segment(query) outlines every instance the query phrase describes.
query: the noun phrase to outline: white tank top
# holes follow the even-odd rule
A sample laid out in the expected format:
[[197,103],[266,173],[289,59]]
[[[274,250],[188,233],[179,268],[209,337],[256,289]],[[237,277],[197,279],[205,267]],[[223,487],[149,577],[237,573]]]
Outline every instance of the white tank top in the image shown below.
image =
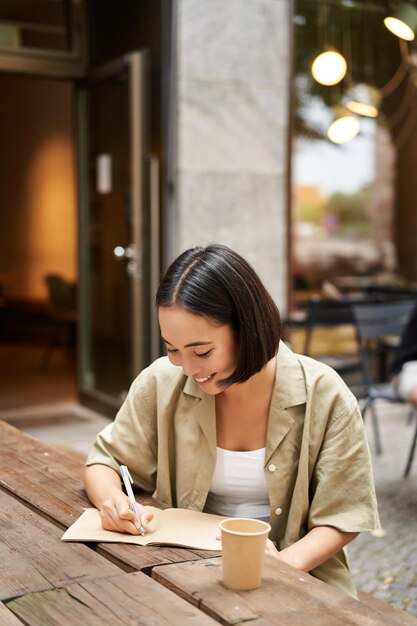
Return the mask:
[[269,522],[270,512],[270,506],[266,481],[264,473],[265,448],[245,452],[227,450],[217,447],[217,455],[215,468],[204,511],[228,517],[248,517],[261,519]]

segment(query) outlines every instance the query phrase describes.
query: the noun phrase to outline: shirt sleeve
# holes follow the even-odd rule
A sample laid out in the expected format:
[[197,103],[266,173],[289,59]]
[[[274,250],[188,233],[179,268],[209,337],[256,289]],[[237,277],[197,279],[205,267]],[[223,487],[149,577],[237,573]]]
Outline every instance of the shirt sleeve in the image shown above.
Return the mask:
[[344,398],[343,407],[338,411],[334,411],[328,422],[321,447],[313,471],[310,487],[310,507],[308,519],[308,529],[322,525],[331,526],[345,532],[357,532],[374,530],[379,527],[379,521],[370,454],[363,425],[363,421],[355,398]]
[[157,455],[157,441],[156,408],[155,403],[150,400],[151,395],[147,388],[146,375],[143,371],[133,383],[125,400],[114,421],[103,429],[98,435],[86,461],[86,465],[101,464],[108,466],[118,472],[121,464],[127,465],[135,485],[146,492],[153,493],[156,485]]

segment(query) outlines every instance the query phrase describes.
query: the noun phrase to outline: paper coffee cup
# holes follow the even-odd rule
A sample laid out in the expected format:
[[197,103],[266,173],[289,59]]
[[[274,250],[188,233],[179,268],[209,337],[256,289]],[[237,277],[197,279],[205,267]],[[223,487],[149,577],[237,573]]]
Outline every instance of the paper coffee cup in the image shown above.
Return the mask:
[[270,525],[264,521],[247,518],[229,518],[220,522],[222,550],[223,582],[225,586],[234,589],[254,589],[260,586],[261,582],[266,543],[267,537],[271,529]]

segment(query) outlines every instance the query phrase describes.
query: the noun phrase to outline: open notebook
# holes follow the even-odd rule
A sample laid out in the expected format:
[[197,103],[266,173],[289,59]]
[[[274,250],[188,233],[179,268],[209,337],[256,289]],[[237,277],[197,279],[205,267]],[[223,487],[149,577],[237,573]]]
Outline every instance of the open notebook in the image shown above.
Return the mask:
[[94,508],[86,509],[76,522],[69,527],[62,537],[62,541],[97,542],[113,542],[128,543],[140,545],[172,545],[205,550],[221,551],[221,542],[215,538],[220,535],[219,522],[225,517],[185,509],[173,508],[162,510],[149,506],[145,507],[154,513],[154,518],[149,524],[144,536],[127,534],[106,530],[102,528],[100,515],[98,510]]

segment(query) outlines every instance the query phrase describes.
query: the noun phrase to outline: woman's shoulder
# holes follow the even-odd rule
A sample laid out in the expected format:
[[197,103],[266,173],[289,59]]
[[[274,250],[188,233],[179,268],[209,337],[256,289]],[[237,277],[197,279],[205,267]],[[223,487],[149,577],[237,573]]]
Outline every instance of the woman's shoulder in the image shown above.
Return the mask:
[[141,386],[152,387],[164,387],[173,385],[176,386],[186,379],[182,368],[178,366],[174,366],[166,356],[157,359],[142,371],[137,377],[133,383],[133,386],[137,387]]
[[340,379],[339,374],[329,365],[312,357],[301,354],[297,354],[297,358],[304,369],[312,376],[324,376],[332,378],[336,378]]
[[339,383],[345,385],[339,374],[331,367],[325,363],[308,356],[294,352],[293,352],[289,346],[284,344],[284,345],[280,347],[280,351],[278,354],[278,358],[285,359],[285,365],[291,369],[296,370],[300,368],[303,372],[303,378],[307,383],[316,380],[327,380],[333,383]]
[[337,372],[326,364],[307,356],[293,352],[289,346],[281,344],[278,354],[276,384],[283,401],[287,406],[304,403],[333,406],[335,401],[339,401],[344,405],[348,404],[352,409],[356,401],[351,391]]
[[342,377],[330,366],[313,358],[302,355],[298,355],[303,368],[308,391],[314,405],[316,405],[320,411],[327,407],[331,410],[333,417],[337,418],[342,415],[350,416],[359,411],[358,406],[357,399]]
[[313,380],[320,380],[324,382],[328,382],[329,384],[343,387],[348,389],[346,384],[338,372],[329,365],[312,357],[299,354],[297,357],[308,379]]
[[356,400],[351,391],[342,378],[332,367],[325,363],[305,355],[292,352],[290,356],[292,367],[296,369],[299,368],[302,372],[302,376],[306,389],[307,395],[318,395],[323,401],[326,397],[330,402],[335,396],[349,401]]

